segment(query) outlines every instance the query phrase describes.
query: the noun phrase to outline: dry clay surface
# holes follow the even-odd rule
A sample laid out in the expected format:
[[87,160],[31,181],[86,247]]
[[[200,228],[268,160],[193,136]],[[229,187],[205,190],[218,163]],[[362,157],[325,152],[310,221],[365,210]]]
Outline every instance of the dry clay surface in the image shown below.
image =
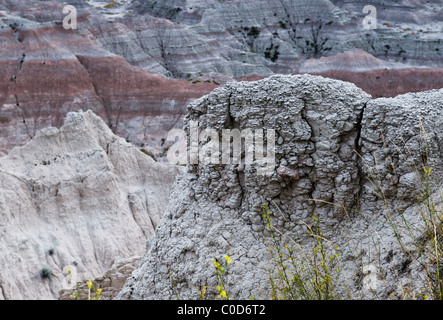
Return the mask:
[[[120,299],[175,299],[177,294],[183,299],[196,299],[203,287],[207,286],[206,298],[215,298],[218,292],[215,288],[219,283],[214,270],[213,259],[222,260],[227,253],[233,260],[225,280],[231,299],[270,298],[269,269],[271,264],[268,250],[270,233],[262,216],[264,205],[270,208],[272,225],[304,246],[311,242],[305,226],[314,226],[314,216],[318,217],[324,237],[336,244],[342,260],[340,290],[344,297],[370,297],[375,292],[379,298],[401,297],[403,288],[421,288],[424,274],[416,260],[410,261],[399,248],[393,230],[388,224],[382,201],[370,191],[372,175],[378,176],[389,201],[401,203],[405,218],[420,229],[416,201],[419,175],[408,164],[415,162],[420,169],[424,151],[428,150],[426,165],[434,169],[438,179],[441,168],[443,127],[441,123],[443,89],[372,100],[369,95],[350,83],[309,75],[274,76],[255,82],[229,83],[189,105],[184,129],[189,133],[191,121],[198,121],[200,129],[211,128],[221,133],[222,129],[275,129],[275,167],[270,175],[257,175],[258,161],[251,164],[204,165],[188,165],[186,174],[174,187],[168,208],[153,238],[148,241],[148,250],[118,297]],[[402,240],[406,246],[411,245],[411,240],[406,237]],[[421,128],[425,128],[427,136],[424,140]],[[200,140],[200,148],[209,142]]]

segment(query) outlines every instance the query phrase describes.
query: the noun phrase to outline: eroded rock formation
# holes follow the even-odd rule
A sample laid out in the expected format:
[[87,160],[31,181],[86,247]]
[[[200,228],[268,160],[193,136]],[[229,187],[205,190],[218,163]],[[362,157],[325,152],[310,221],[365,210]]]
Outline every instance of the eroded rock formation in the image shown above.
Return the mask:
[[[220,132],[224,129],[272,129],[276,131],[275,168],[270,175],[257,175],[259,163],[235,165],[207,164],[189,165],[183,178],[175,185],[168,208],[139,266],[128,280],[119,299],[174,299],[177,294],[184,299],[196,299],[203,286],[207,286],[207,298],[216,298],[218,281],[212,262],[228,254],[233,261],[225,280],[231,299],[270,298],[269,269],[271,265],[268,248],[270,232],[263,217],[263,206],[270,207],[272,225],[304,246],[312,240],[305,228],[315,225],[314,216],[320,221],[323,235],[337,245],[341,258],[341,292],[343,297],[372,297],[385,298],[403,296],[402,288],[420,289],[425,280],[417,255],[414,261],[399,247],[394,231],[387,218],[384,202],[374,194],[384,189],[386,201],[390,201],[416,226],[420,226],[416,194],[423,164],[436,169],[438,179],[441,169],[442,132],[441,127],[443,89],[389,98],[371,99],[370,95],[350,83],[310,75],[274,76],[255,82],[230,83],[189,105],[184,129],[189,132],[191,121],[198,121],[201,130],[211,128]],[[406,235],[403,240],[407,248],[413,241]],[[206,145],[206,141],[200,141],[200,147]]]
[[61,129],[51,127],[43,129],[25,146],[14,148],[7,156],[0,159],[0,262],[2,269],[0,276],[0,299],[55,299],[63,286],[72,285],[66,270],[68,266],[76,272],[78,281],[100,278],[114,263],[118,264],[120,260],[138,256],[144,252],[146,239],[152,237],[168,202],[170,187],[181,171],[180,167],[158,163],[121,138],[114,135],[102,119],[90,111],[69,113]]
[[[15,146],[20,146],[36,135],[38,130],[48,126],[61,127],[67,112],[83,109],[90,109],[103,118],[113,132],[153,154],[162,152],[166,133],[176,125],[180,127],[186,104],[213,89],[217,85],[203,81],[194,84],[185,80],[175,80],[155,75],[136,66],[131,65],[127,60],[103,48],[104,44],[96,38],[104,34],[95,28],[103,24],[97,12],[88,5],[94,12],[90,13],[78,4],[78,30],[65,30],[62,25],[64,4],[54,1],[9,2],[1,1],[0,8],[0,100],[1,131],[0,136],[0,154],[4,155]],[[114,39],[110,35],[108,40]]]

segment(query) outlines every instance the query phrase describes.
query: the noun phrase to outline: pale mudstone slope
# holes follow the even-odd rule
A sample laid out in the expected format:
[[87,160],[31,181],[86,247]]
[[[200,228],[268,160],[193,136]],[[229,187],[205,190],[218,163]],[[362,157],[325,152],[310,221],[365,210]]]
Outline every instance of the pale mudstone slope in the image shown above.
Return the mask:
[[[106,270],[119,260],[141,255],[144,251],[146,239],[151,238],[168,202],[170,187],[182,170],[174,166],[157,163],[121,138],[114,135],[101,118],[91,111],[83,112],[68,113],[64,125],[59,129],[51,127],[41,130],[37,136],[24,146],[15,148],[6,156],[0,159],[0,264],[2,268],[0,275],[0,299],[50,299],[57,298],[65,276],[64,267],[70,265],[76,268],[80,280],[89,277],[95,278],[104,274]],[[53,274],[48,278],[42,278],[40,272],[45,266]]]

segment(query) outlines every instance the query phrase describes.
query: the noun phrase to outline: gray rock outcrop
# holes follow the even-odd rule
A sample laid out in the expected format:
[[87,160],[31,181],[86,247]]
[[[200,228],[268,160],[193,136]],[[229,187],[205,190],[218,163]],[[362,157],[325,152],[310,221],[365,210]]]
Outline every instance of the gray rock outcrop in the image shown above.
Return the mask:
[[[73,283],[100,277],[113,265],[124,259],[139,256],[144,252],[146,239],[152,237],[168,202],[170,188],[176,177],[182,173],[181,167],[158,163],[121,138],[115,136],[102,119],[91,111],[83,112],[69,112],[61,129],[51,127],[39,131],[38,135],[23,147],[16,147],[7,156],[0,159],[0,262],[2,269],[0,276],[0,299],[56,299],[62,287]],[[68,277],[68,265],[73,271]],[[77,279],[72,278],[75,272]]]
[[[263,217],[264,205],[270,208],[272,225],[282,232],[282,237],[289,237],[302,246],[308,246],[313,238],[305,231],[319,220],[324,237],[336,244],[340,254],[341,268],[339,291],[342,297],[401,297],[405,288],[420,290],[425,282],[419,255],[413,259],[399,248],[395,231],[389,223],[383,200],[376,197],[373,190],[378,178],[387,198],[400,208],[404,218],[415,226],[420,226],[416,191],[423,163],[438,172],[442,165],[442,90],[403,95],[395,98],[370,100],[370,96],[352,84],[316,76],[301,75],[297,76],[274,76],[255,82],[229,83],[189,105],[184,129],[189,135],[191,121],[198,121],[200,129],[211,128],[221,133],[223,129],[275,129],[275,168],[269,175],[256,174],[261,164],[256,160],[251,164],[189,164],[184,176],[174,187],[168,208],[153,238],[148,241],[147,252],[119,295],[118,299],[174,299],[178,296],[183,299],[196,299],[203,287],[207,286],[206,298],[216,298],[218,281],[212,262],[228,254],[233,260],[225,280],[231,299],[270,298],[269,268],[271,263],[268,249],[270,232]],[[405,246],[414,244],[411,235],[402,237]],[[429,192],[438,191],[438,183]],[[199,141],[201,148],[209,142]]]

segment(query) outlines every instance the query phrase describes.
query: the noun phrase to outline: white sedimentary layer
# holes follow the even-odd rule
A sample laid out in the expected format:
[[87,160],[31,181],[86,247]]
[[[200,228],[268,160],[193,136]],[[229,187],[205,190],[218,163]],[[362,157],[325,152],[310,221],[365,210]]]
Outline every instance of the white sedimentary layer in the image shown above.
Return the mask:
[[[0,159],[0,264],[2,268],[0,275],[0,299],[55,299],[62,288],[62,283],[67,274],[65,267],[69,265],[76,269],[78,280],[98,277],[119,260],[141,255],[144,251],[145,241],[153,235],[168,201],[170,187],[181,170],[174,166],[157,163],[121,138],[115,136],[102,120],[90,111],[81,112],[68,114],[64,124],[60,129],[48,128],[41,130],[37,136],[24,146],[15,148],[6,156]],[[40,271],[46,267],[52,274],[43,279]]]

